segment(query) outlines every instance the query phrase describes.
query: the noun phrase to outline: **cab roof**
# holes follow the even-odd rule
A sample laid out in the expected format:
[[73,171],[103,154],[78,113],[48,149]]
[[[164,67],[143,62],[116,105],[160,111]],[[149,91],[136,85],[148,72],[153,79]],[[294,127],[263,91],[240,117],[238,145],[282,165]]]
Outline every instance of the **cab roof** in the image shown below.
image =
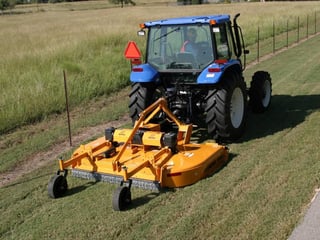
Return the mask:
[[190,24],[194,24],[198,23],[200,24],[207,23],[209,24],[211,20],[217,21],[216,22],[217,24],[221,23],[226,22],[230,20],[230,16],[228,15],[210,15],[208,16],[192,16],[176,18],[170,18],[161,20],[153,21],[146,22],[144,23],[145,27],[159,26],[164,25],[171,25]]

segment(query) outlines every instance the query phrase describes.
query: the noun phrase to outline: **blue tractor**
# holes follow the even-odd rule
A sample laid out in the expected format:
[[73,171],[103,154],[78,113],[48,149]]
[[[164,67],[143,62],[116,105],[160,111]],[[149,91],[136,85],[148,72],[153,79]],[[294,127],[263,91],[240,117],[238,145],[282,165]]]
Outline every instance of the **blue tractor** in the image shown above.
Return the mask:
[[137,35],[147,36],[147,42],[145,62],[133,65],[130,77],[132,84],[129,106],[130,114],[133,121],[139,119],[139,113],[160,97],[165,97],[172,112],[183,121],[195,123],[200,122],[204,123],[211,137],[219,141],[233,141],[241,137],[245,129],[246,117],[249,105],[253,112],[262,113],[270,106],[272,87],[270,74],[262,70],[254,73],[248,90],[242,74],[245,68],[245,55],[249,53],[245,48],[241,29],[236,22],[240,14],[236,14],[232,22],[229,15],[198,16],[166,19],[162,20],[146,22],[140,25],[141,29]]

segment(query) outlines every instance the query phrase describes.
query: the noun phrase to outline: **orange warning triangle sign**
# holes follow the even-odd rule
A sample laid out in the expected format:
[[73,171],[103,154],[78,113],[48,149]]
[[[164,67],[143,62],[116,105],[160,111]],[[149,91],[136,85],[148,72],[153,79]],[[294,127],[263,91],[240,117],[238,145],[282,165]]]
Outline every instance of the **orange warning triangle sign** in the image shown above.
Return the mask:
[[141,54],[139,49],[134,41],[132,41],[128,42],[128,43],[124,54],[127,59],[137,59],[141,57]]

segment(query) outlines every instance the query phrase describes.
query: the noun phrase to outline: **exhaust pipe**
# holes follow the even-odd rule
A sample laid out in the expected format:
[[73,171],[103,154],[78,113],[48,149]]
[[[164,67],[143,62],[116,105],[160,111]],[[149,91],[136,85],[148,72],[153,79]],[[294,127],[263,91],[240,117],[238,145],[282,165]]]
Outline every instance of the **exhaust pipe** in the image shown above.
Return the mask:
[[233,20],[233,24],[236,43],[236,49],[235,54],[239,59],[242,54],[242,49],[240,36],[239,27],[237,23],[237,19],[240,15],[240,13],[236,14]]

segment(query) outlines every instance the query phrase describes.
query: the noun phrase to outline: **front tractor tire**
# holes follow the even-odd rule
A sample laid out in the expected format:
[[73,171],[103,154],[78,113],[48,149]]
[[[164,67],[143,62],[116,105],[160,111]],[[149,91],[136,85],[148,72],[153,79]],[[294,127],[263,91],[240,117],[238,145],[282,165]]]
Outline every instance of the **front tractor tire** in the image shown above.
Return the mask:
[[254,73],[250,86],[249,93],[249,104],[252,110],[252,112],[257,113],[262,113],[266,111],[269,107],[271,102],[271,98],[272,88],[271,78],[269,73],[264,71],[259,71]]
[[220,86],[215,89],[209,90],[208,94],[206,98],[206,106],[205,110],[206,114],[206,121],[208,132],[215,140],[220,141],[231,141],[236,140],[241,137],[244,131],[247,112],[247,98],[246,85],[241,76],[235,72],[230,72],[225,75],[221,81]]

